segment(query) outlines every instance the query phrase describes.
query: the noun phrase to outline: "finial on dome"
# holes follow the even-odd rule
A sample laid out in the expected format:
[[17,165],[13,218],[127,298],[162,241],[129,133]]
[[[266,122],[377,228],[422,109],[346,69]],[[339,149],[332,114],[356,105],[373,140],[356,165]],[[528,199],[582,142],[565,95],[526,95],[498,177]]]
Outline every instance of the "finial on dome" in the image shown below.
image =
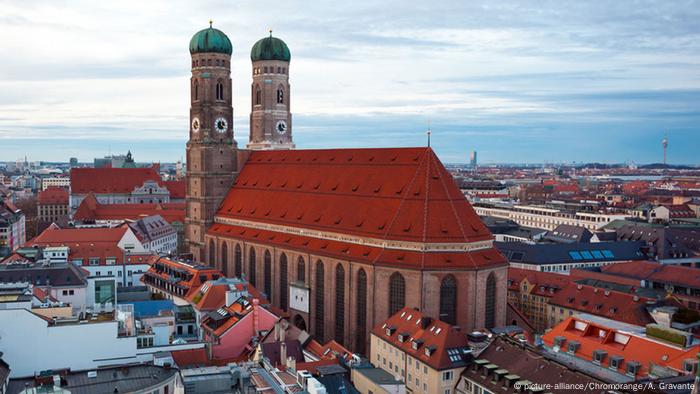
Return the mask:
[[268,28],[270,29],[268,30],[271,38],[272,35],[272,30],[273,32],[272,28]]
[[209,21],[210,27],[211,28],[212,28],[213,22],[214,21],[210,19]]

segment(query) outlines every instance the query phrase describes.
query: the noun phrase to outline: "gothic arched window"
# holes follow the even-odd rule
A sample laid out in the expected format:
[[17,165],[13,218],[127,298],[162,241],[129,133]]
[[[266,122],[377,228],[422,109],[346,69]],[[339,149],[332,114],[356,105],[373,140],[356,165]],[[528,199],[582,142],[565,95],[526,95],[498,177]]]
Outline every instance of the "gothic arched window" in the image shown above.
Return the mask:
[[220,81],[218,81],[216,87],[216,100],[224,100],[224,90],[223,83]]
[[255,250],[252,246],[249,251],[249,266],[248,268],[249,272],[249,276],[248,280],[251,285],[256,286],[256,254]]
[[305,272],[305,263],[301,255],[298,259],[297,268],[297,280],[303,283],[307,282],[306,281]]
[[217,262],[216,261],[216,253],[214,240],[212,238],[209,243],[209,256],[208,260],[210,265],[215,267]]
[[316,305],[315,328],[316,339],[322,343],[324,342],[324,324],[325,326],[324,313],[324,264],[319,260],[316,264],[316,282],[315,297]]
[[403,276],[398,272],[396,272],[391,275],[390,279],[389,288],[389,316],[393,315],[405,306],[405,281]]
[[270,301],[272,298],[272,269],[271,256],[270,252],[266,249],[264,256],[264,289]]
[[240,276],[242,272],[242,252],[241,248],[239,244],[237,244],[236,243],[234,260],[235,270],[234,274],[240,277]]
[[440,288],[440,306],[439,319],[451,325],[456,325],[457,285],[454,275],[447,275],[442,280]]
[[221,262],[222,270],[225,276],[229,277],[231,273],[229,271],[228,262],[228,258],[227,243],[223,241],[221,248]]
[[199,86],[198,81],[195,80],[194,85],[194,100],[197,101],[198,99]]
[[288,307],[288,263],[286,254],[282,253],[280,256],[280,271],[279,275],[280,287],[280,307],[285,311]]
[[284,90],[282,86],[280,86],[277,91],[277,103],[282,104],[284,103]]
[[335,316],[335,340],[339,343],[344,343],[345,308],[345,272],[341,264],[336,265],[335,280],[335,285],[336,289],[335,294],[335,307],[336,311]]
[[486,282],[485,301],[485,327],[489,329],[495,327],[495,312],[496,290],[496,283],[495,276],[492,271],[489,275]]
[[366,334],[367,292],[367,276],[364,269],[360,269],[357,274],[356,303],[356,323],[357,329],[356,336],[357,340],[356,347],[359,353],[365,352]]
[[256,86],[255,97],[255,105],[261,105],[261,91],[259,86]]

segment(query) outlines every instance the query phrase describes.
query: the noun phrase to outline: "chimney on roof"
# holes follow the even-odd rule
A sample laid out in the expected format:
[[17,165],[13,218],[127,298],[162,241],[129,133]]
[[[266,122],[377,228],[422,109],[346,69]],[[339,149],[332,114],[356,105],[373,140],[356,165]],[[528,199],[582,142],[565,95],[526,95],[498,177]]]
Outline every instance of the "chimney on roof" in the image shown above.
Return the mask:
[[287,355],[287,351],[286,342],[282,341],[280,343],[280,364],[285,363],[286,363]]

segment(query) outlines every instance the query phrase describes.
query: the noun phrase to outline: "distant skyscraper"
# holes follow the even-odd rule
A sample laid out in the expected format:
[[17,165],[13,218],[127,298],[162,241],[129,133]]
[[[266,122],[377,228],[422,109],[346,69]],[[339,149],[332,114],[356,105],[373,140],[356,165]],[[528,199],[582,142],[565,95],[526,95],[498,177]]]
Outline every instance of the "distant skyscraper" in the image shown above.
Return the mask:
[[662,139],[663,155],[663,163],[664,165],[667,164],[667,154],[668,140],[665,136],[663,140]]
[[74,157],[72,157],[69,159],[70,167],[78,167],[78,159]]
[[476,150],[472,150],[470,154],[470,165],[472,168],[476,168],[477,166],[477,152]]

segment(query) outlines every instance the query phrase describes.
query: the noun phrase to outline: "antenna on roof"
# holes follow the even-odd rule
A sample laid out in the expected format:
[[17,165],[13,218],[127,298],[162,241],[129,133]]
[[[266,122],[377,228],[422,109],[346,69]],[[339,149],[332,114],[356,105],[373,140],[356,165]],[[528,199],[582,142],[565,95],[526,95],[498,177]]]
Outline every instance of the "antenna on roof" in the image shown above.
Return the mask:
[[430,124],[430,120],[428,120],[428,128],[426,132],[427,136],[427,146],[430,147],[431,143],[431,135],[432,133]]

